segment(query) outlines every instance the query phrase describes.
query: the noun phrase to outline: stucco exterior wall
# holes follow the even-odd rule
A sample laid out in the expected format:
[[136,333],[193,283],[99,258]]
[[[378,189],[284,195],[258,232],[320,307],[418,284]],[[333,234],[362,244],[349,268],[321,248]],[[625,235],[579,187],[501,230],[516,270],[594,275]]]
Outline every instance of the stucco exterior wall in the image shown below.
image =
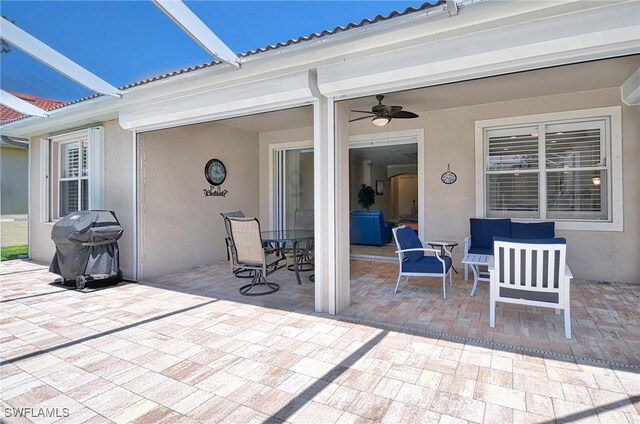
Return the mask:
[[[105,182],[103,186],[105,203],[103,208],[114,211],[124,229],[123,237],[119,240],[120,254],[120,265],[125,278],[133,278],[133,242],[134,238],[133,219],[133,150],[132,133],[122,129],[114,119],[103,123],[104,131],[104,168]],[[52,222],[42,222],[41,211],[42,202],[47,202],[40,188],[42,171],[39,166],[40,162],[40,140],[48,136],[44,134],[32,138],[30,150],[31,160],[31,213],[29,225],[30,237],[30,256],[32,260],[49,264],[55,252],[55,247],[51,239]]]
[[8,146],[2,146],[0,149],[0,159],[1,215],[14,214],[27,214],[28,204],[28,153],[27,149]]
[[[241,210],[248,216],[257,216],[259,212],[259,193],[258,134],[212,122],[139,134],[140,164],[141,177],[139,183],[140,208],[139,213],[140,247],[140,279],[150,279],[163,274],[209,264],[226,257],[224,225],[220,213],[230,211]],[[204,176],[204,166],[211,158],[218,158],[226,165],[227,178],[220,187],[228,191],[226,197],[205,197],[203,190],[210,187]]]
[[[619,88],[604,89],[447,109],[419,113],[421,118],[413,120],[394,120],[387,127],[377,128],[365,120],[351,124],[351,135],[424,128],[425,140],[425,165],[426,181],[424,195],[426,199],[426,233],[428,239],[446,239],[457,240],[461,245],[469,230],[469,218],[475,216],[475,121],[489,119],[610,106],[622,106],[624,226],[624,232],[588,231],[557,231],[557,235],[568,239],[567,260],[575,278],[632,283],[640,283],[640,192],[638,184],[640,177],[640,108],[623,105]],[[451,170],[457,174],[458,180],[454,185],[445,185],[440,180],[440,176],[446,169],[447,162],[451,164]],[[463,252],[461,246],[454,250],[454,261],[460,263]]]

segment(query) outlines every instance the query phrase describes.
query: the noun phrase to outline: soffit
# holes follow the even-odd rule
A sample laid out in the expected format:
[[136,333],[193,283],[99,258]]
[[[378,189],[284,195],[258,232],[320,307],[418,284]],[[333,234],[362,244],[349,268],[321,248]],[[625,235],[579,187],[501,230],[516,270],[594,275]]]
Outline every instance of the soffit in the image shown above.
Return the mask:
[[[535,97],[616,87],[620,87],[640,66],[640,54],[627,57],[597,61],[518,73],[405,91],[385,94],[384,103],[388,105],[401,105],[406,110],[417,112],[443,109]],[[368,110],[377,102],[373,95],[348,101],[350,109]],[[351,120],[364,115],[356,113],[351,113]]]

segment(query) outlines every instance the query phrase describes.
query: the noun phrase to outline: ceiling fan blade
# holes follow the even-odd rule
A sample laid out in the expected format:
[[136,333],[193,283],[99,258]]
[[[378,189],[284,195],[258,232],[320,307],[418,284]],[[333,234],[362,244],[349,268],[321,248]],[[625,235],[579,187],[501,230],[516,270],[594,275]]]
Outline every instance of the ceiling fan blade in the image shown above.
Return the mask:
[[373,117],[375,117],[375,115],[368,115],[370,116],[365,116],[350,120],[349,121],[349,122],[353,122],[365,119],[369,119]]
[[392,118],[405,119],[417,118],[420,116],[412,112],[406,111],[399,111],[395,113],[393,113],[390,115]]
[[368,111],[356,110],[349,110],[352,112],[363,113],[372,114],[372,111]]
[[401,106],[390,106],[391,112],[392,114],[400,111],[404,108]]

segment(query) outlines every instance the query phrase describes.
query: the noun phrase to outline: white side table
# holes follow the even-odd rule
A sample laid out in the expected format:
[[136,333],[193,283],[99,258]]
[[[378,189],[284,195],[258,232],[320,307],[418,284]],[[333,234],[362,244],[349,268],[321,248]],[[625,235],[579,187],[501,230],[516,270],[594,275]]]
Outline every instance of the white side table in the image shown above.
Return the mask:
[[471,292],[471,296],[475,296],[476,291],[478,283],[478,281],[484,281],[489,282],[490,280],[488,273],[481,272],[479,268],[481,266],[486,266],[488,267],[493,260],[493,255],[487,255],[473,254],[469,253],[463,258],[462,263],[470,266],[474,275],[474,283]]

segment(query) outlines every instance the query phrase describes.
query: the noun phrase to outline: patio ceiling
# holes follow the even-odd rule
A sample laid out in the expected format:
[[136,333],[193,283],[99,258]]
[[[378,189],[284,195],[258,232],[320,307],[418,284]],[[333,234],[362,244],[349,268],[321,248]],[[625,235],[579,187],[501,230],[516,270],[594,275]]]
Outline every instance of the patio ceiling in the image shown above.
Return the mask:
[[[385,93],[385,104],[402,105],[404,109],[418,112],[451,108],[519,99],[615,87],[620,87],[640,66],[640,55],[624,57],[511,74],[393,93]],[[349,100],[350,109],[370,109],[376,102],[372,92],[372,96]],[[361,116],[361,114],[352,114],[352,118]]]
[[[640,55],[624,57],[511,74],[493,77],[385,94],[384,104],[402,105],[405,110],[420,112],[535,97],[615,87],[620,87],[640,66]],[[313,107],[295,108],[229,119],[220,122],[232,127],[258,133],[308,127],[313,125]],[[373,92],[371,96],[348,100],[350,109],[368,110],[376,101]],[[362,114],[352,114],[352,118],[359,117]]]

